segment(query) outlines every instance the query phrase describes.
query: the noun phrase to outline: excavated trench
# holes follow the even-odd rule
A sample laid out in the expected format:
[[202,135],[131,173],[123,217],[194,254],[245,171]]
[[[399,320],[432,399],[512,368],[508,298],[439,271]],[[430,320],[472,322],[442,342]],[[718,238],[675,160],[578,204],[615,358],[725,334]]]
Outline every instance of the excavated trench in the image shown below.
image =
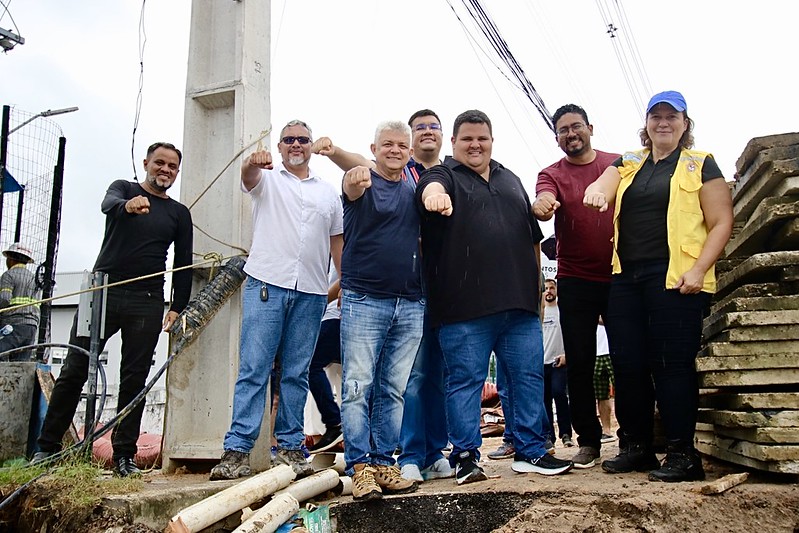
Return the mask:
[[373,533],[377,531],[392,533],[436,532],[441,533],[481,533],[491,531],[504,525],[510,519],[529,507],[535,500],[534,495],[509,492],[480,492],[478,493],[448,493],[388,498],[383,500],[367,502],[353,502],[336,507],[337,530],[341,532],[354,533]]

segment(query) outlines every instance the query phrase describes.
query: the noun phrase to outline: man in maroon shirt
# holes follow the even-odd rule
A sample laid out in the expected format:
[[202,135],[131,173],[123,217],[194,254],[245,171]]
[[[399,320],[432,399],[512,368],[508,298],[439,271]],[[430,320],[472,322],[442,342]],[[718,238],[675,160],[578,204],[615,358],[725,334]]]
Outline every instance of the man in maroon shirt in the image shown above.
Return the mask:
[[589,468],[597,464],[601,442],[602,428],[597,418],[593,386],[593,377],[596,354],[596,330],[599,317],[605,318],[611,277],[611,262],[613,226],[611,209],[603,213],[586,209],[582,202],[585,190],[619,155],[592,149],[591,142],[593,128],[584,109],[574,104],[567,104],[558,109],[553,117],[558,145],[565,152],[565,157],[539,172],[533,211],[538,220],[545,221],[555,216],[556,251],[558,268],[557,272],[561,326],[566,356],[572,424],[578,436],[579,450],[573,459],[575,468]]

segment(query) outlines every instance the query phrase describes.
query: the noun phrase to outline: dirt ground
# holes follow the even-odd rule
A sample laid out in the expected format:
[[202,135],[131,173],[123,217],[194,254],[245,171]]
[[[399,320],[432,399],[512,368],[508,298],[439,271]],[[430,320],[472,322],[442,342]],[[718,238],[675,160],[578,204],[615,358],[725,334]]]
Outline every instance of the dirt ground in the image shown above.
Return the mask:
[[[522,532],[584,532],[597,533],[642,532],[795,532],[799,531],[799,488],[797,476],[779,476],[753,472],[745,483],[716,496],[705,496],[698,492],[699,487],[726,474],[745,471],[742,467],[706,459],[707,480],[703,482],[669,484],[649,482],[645,473],[614,475],[604,473],[599,466],[584,470],[574,470],[565,475],[550,477],[533,474],[516,474],[510,470],[511,460],[494,461],[483,458],[482,464],[491,478],[487,481],[458,487],[453,479],[424,482],[417,493],[403,497],[393,496],[368,504],[353,502],[350,497],[336,497],[337,503],[348,507],[369,505],[368,514],[387,516],[376,529],[352,527],[352,531],[493,531],[499,533]],[[85,531],[93,533],[143,533],[156,531],[141,525],[133,525],[107,509],[97,508],[81,516],[70,516],[67,509],[57,524],[29,523],[25,531]],[[155,470],[145,476],[145,490],[188,486],[207,482],[207,474],[181,474],[167,476]],[[441,514],[438,522],[391,520],[392,514],[404,508]],[[497,511],[493,508],[494,522],[481,524],[481,513],[488,515],[493,502],[498,502],[511,493],[519,504],[496,520]],[[46,501],[47,495],[36,489],[22,499],[20,511],[35,514],[36,502]],[[458,505],[448,507],[447,501],[471,501],[468,512],[469,528],[458,527]],[[498,446],[502,438],[489,438],[484,441],[483,456]],[[578,448],[565,448],[558,442],[556,456],[569,459]],[[607,459],[617,453],[616,442],[603,446],[602,456]],[[433,523],[450,525],[429,527]],[[438,503],[425,503],[432,498]],[[349,531],[345,526],[338,531]]]

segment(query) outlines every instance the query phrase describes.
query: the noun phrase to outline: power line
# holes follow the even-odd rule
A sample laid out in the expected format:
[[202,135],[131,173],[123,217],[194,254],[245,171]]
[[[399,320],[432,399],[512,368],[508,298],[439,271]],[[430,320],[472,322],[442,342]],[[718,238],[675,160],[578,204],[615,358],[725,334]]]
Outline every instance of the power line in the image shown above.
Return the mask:
[[[480,32],[499,58],[507,71],[506,77],[515,79],[518,83],[518,87],[533,105],[546,124],[548,128],[554,132],[554,127],[552,123],[552,117],[541,97],[526,75],[523,69],[511,51],[498,28],[479,0],[462,0],[462,4]],[[451,8],[455,11],[450,0],[446,0]]]

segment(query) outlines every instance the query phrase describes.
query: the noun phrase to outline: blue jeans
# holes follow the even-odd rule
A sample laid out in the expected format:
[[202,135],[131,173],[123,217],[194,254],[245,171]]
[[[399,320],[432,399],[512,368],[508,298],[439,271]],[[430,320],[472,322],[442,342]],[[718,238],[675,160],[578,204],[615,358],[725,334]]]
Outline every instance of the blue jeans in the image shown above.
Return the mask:
[[710,301],[710,295],[706,293],[683,295],[677,290],[665,288],[666,262],[643,262],[623,266],[623,272],[613,276],[610,293],[609,320],[606,328],[609,339],[616,386],[615,410],[622,434],[633,442],[648,445],[653,442],[654,404],[656,399],[667,438],[688,445],[693,444],[698,407],[698,380],[694,362],[700,346],[703,315]]
[[435,329],[431,328],[426,316],[423,336],[410,376],[404,397],[405,404],[400,439],[401,454],[398,459],[399,465],[414,464],[421,470],[428,467],[443,457],[442,449],[446,446],[448,440],[446,420],[444,371],[443,358]]
[[276,354],[280,351],[282,355],[279,402],[275,426],[275,437],[280,449],[299,450],[304,442],[303,418],[308,389],[308,371],[326,302],[326,296],[306,293],[267,284],[268,298],[264,303],[260,297],[262,282],[248,276],[243,289],[242,314],[239,371],[234,393],[232,422],[224,440],[224,449],[250,453],[259,434],[266,404],[266,387]]
[[[499,363],[496,370],[496,381],[497,389],[505,421],[503,436],[503,441],[510,444],[514,444],[514,432],[513,405],[508,392],[507,379]],[[549,439],[555,442],[554,433],[552,422],[551,396],[549,396],[549,404],[547,404],[547,393],[549,385],[547,374],[547,369],[545,366],[544,371],[545,380],[544,383],[544,404],[545,408],[543,424]],[[564,395],[565,393],[565,368],[564,370]],[[571,427],[569,422],[569,435],[571,432]],[[558,407],[558,413],[560,416],[560,407]],[[559,415],[559,425],[561,420]]]
[[403,413],[403,396],[422,336],[424,311],[424,301],[414,301],[401,298],[377,298],[344,289],[342,300],[341,340],[343,375],[341,416],[345,442],[346,473],[352,476],[354,464],[367,463],[383,465],[394,465],[393,453],[398,445]]
[[571,438],[572,432],[567,381],[567,367],[555,367],[551,364],[544,366],[544,402],[547,418],[547,422],[545,426],[548,432],[549,437],[554,444],[556,440],[552,404],[554,399],[556,409],[558,428],[560,437],[567,435]]
[[482,387],[487,375],[490,352],[495,351],[498,366],[506,377],[509,410],[513,419],[514,446],[519,454],[529,458],[536,458],[546,454],[545,441],[543,398],[543,345],[541,324],[536,314],[518,310],[497,313],[476,319],[440,326],[439,337],[447,372],[446,384],[448,433],[453,446],[450,462],[462,451],[478,452],[482,442],[480,431],[480,411]]
[[341,363],[340,319],[329,319],[322,322],[318,338],[309,370],[309,389],[315,401],[323,422],[327,430],[332,427],[341,425],[341,417],[339,405],[336,403],[329,380],[325,371],[325,367],[332,363]]

